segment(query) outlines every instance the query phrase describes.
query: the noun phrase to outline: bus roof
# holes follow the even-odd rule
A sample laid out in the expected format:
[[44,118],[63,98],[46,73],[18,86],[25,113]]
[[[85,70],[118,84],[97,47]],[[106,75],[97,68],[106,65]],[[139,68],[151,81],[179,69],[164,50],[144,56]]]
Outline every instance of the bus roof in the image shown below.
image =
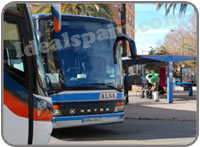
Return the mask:
[[[95,22],[106,23],[116,23],[113,21],[108,19],[96,17],[86,16],[76,15],[72,15],[62,14],[62,20],[72,20],[87,21]],[[47,19],[51,17],[53,15],[51,14],[36,14],[32,15],[32,18],[35,19]]]

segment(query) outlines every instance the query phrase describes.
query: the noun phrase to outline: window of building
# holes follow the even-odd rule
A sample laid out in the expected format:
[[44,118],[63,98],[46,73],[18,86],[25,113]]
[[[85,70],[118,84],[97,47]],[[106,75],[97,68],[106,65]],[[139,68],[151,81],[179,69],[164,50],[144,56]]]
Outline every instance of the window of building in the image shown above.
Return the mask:
[[128,21],[129,15],[129,13],[126,13],[126,21]]
[[120,28],[118,28],[118,32],[121,33],[122,33],[122,29]]
[[121,12],[119,10],[118,14],[118,18],[121,19]]

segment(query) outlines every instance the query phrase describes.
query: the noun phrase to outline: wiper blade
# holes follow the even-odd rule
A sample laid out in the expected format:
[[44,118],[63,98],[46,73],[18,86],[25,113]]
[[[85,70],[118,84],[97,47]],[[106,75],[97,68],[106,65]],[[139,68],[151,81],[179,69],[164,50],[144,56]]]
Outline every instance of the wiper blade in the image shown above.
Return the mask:
[[68,90],[89,90],[92,88],[84,87],[65,87],[65,88],[58,90],[52,90],[50,91],[49,89],[49,94],[51,95],[52,94],[56,94],[60,92],[62,92]]
[[120,92],[122,92],[122,90],[118,88],[111,85],[110,84],[112,83],[84,83],[84,85],[101,85],[106,86],[110,88],[114,89]]

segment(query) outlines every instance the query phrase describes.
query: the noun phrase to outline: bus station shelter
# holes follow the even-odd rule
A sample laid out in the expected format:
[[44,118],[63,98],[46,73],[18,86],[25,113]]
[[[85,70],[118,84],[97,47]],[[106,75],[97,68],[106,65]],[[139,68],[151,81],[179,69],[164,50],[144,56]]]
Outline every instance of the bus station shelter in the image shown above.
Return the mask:
[[142,56],[138,56],[134,59],[132,59],[128,57],[122,58],[123,67],[124,66],[130,66],[138,64],[145,64],[163,62],[168,63],[167,70],[168,68],[167,79],[167,102],[169,103],[173,103],[173,85],[188,85],[190,87],[190,91],[189,95],[192,95],[192,86],[196,86],[196,84],[192,83],[173,83],[173,63],[175,62],[179,62],[189,60],[193,60],[197,58],[193,56],[179,56],[161,55],[140,55]]

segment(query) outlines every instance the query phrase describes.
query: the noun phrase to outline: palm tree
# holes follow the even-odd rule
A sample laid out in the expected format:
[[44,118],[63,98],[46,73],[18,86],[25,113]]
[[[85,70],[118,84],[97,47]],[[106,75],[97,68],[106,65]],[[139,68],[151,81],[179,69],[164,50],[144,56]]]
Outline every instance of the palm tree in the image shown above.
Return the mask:
[[[162,6],[165,6],[165,16],[166,14],[166,17],[173,8],[173,16],[175,14],[175,10],[177,6],[178,3],[160,3],[155,4],[157,5],[157,8],[155,9],[159,10]],[[184,3],[179,3],[180,4],[179,15],[185,14],[187,7],[188,4]]]
[[90,15],[95,12],[99,12],[99,6],[96,4],[63,4],[62,14],[63,13],[65,13],[79,15],[88,15],[86,16]]
[[[74,4],[76,3],[70,4],[70,3],[68,4],[62,4],[62,12],[63,14],[67,14],[84,15],[88,16],[101,17],[110,19],[114,18],[113,17],[112,11],[109,8],[107,4]],[[41,4],[39,8],[34,12],[36,13],[51,13],[51,5],[47,4]]]
[[109,19],[113,19],[113,15],[112,11],[109,7],[108,4],[98,4],[99,8],[99,13],[95,13],[97,14],[96,17],[101,17]]
[[34,13],[51,13],[51,5],[49,4],[41,4],[39,7]]

